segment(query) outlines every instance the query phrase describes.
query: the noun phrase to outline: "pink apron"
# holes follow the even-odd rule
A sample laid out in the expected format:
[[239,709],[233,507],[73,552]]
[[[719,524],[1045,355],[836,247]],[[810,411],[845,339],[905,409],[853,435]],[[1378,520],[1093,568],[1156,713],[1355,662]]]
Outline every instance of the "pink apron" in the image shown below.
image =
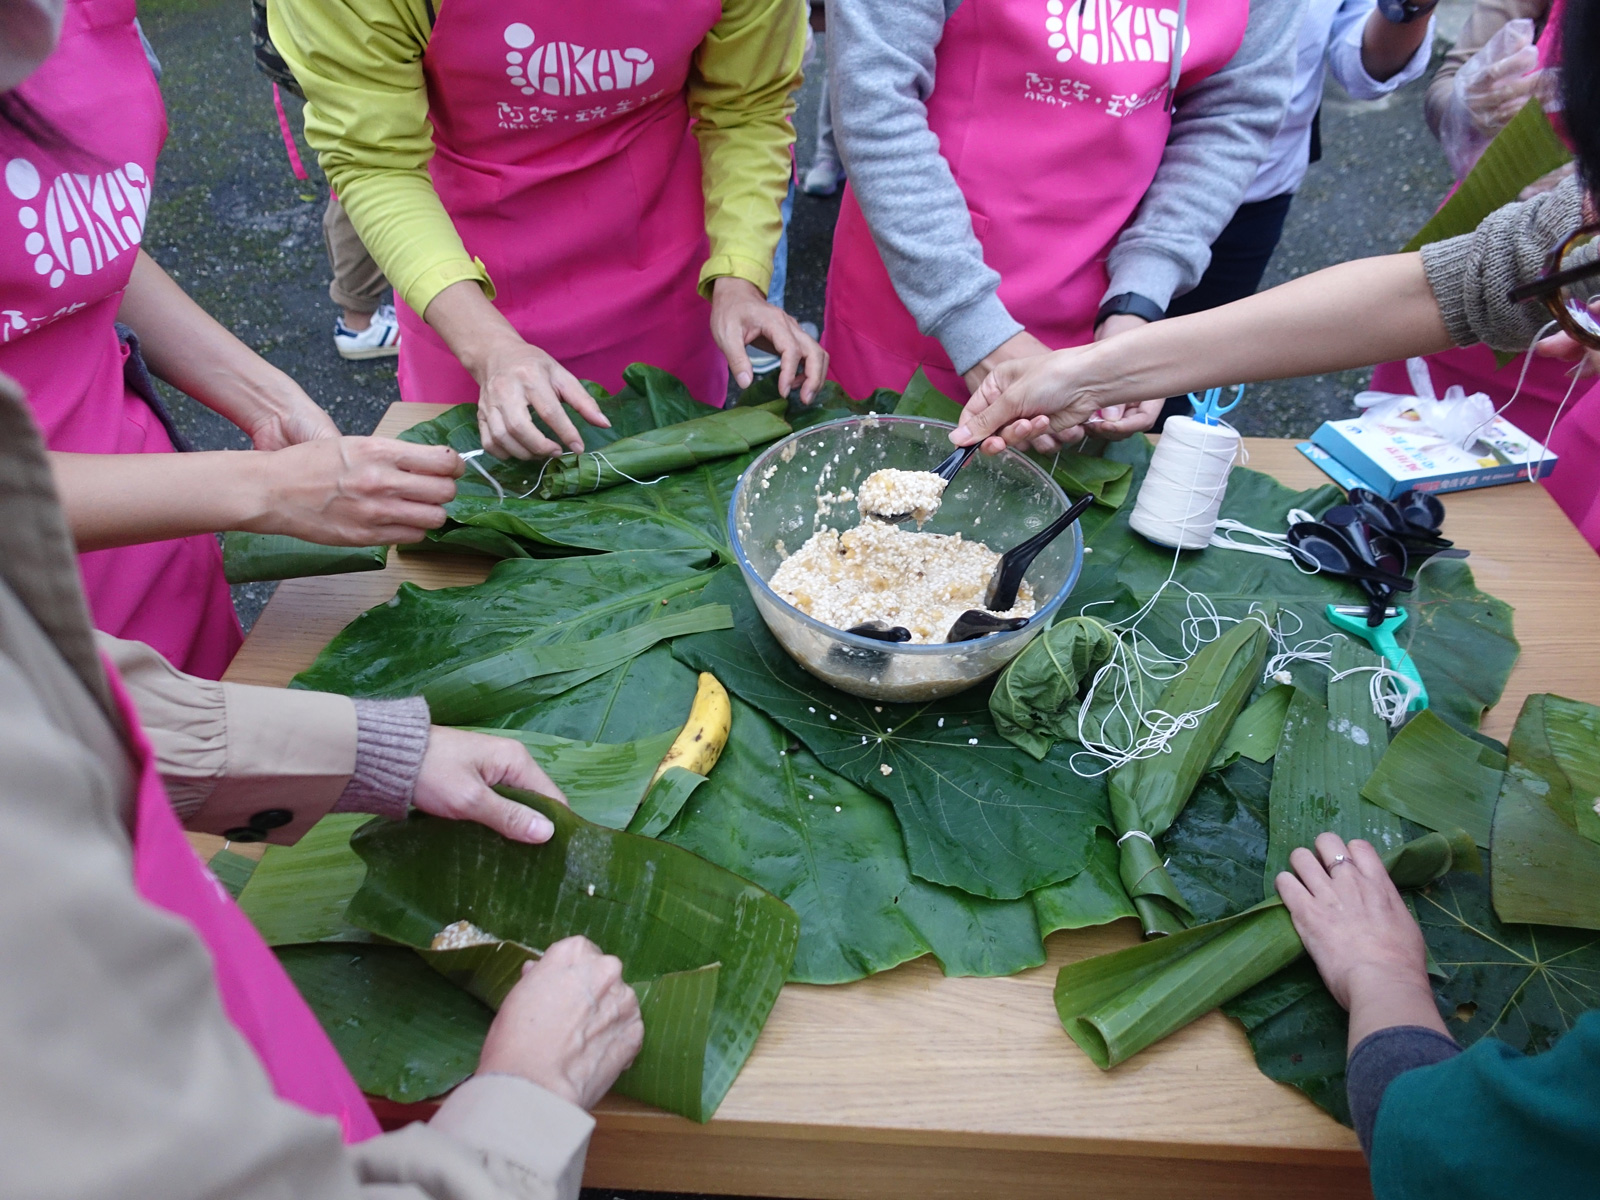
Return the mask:
[[[1523,377],[1524,356],[1520,354],[1503,368],[1499,366],[1494,352],[1484,344],[1449,350],[1427,357],[1438,395],[1451,385],[1460,384],[1468,394],[1485,393],[1508,421],[1539,442],[1549,441],[1552,425],[1571,384],[1570,365],[1549,359],[1534,357]],[[1559,64],[1559,39],[1563,0],[1554,0],[1537,43],[1540,69]],[[1407,395],[1410,389],[1406,367],[1402,361],[1381,364],[1374,370],[1371,389]],[[1582,395],[1582,382],[1564,411],[1571,412],[1573,400]],[[1551,114],[1557,130],[1565,136],[1558,114]],[[1523,378],[1521,389],[1517,387],[1519,377]]]
[[[985,262],[1001,274],[999,296],[1013,316],[1045,344],[1057,348],[1090,342],[1094,315],[1108,284],[1104,258],[1142,199],[1162,159],[1172,120],[1165,107],[1177,0],[973,0],[964,0],[944,28],[937,54],[937,86],[928,103],[928,123],[968,205]],[[851,185],[845,188],[827,284],[824,335],[833,375],[850,394],[862,397],[876,387],[902,388],[919,366],[951,397],[964,398],[968,391],[937,340],[921,335],[890,281]],[[1188,5],[1179,94],[1227,63],[1240,44],[1249,14],[1246,0],[1198,0]]]
[[[135,0],[67,0],[60,46],[19,91],[62,133],[65,146],[21,144],[15,135],[3,149],[5,186],[0,193],[0,369],[22,384],[50,450],[98,454],[174,452],[156,413],[123,383],[123,351],[113,324],[136,258],[150,198],[155,161],[166,134],[165,109],[133,24]],[[215,538],[210,535],[81,554],[80,567],[94,623],[108,633],[149,643],[184,671],[218,679],[242,641]]]
[[[604,6],[532,0],[452,0],[442,5],[423,60],[436,150],[429,168],[432,181],[468,252],[484,261],[497,290],[495,305],[526,340],[548,352],[576,375],[617,390],[624,366],[642,360],[672,372],[704,403],[721,406],[727,393],[727,366],[710,336],[710,304],[697,293],[698,273],[708,256],[699,146],[690,129],[685,86],[694,55],[721,13],[719,0],[609,0]],[[477,402],[478,385],[421,316],[398,304],[402,330],[398,378],[403,399],[442,403]]]
[[347,1143],[375,1136],[380,1130],[367,1103],[322,1028],[279,963],[253,927],[190,847],[174,814],[135,711],[109,661],[105,668],[129,739],[138,779],[134,842],[134,873],[137,890],[148,902],[188,922],[209,952],[222,1004],[228,1018],[251,1045],[280,1098],[312,1112],[338,1119]]

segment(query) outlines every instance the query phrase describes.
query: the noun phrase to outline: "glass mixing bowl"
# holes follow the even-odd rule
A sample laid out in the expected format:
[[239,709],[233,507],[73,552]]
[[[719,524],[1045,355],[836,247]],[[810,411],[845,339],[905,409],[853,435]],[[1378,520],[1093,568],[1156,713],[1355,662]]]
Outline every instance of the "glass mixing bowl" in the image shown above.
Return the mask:
[[[948,423],[914,417],[870,416],[834,421],[797,432],[769,447],[742,476],[733,494],[728,518],[731,542],[747,586],[769,629],[790,655],[813,675],[855,696],[899,702],[935,699],[964,690],[999,672],[1048,625],[1077,582],[1084,555],[1082,532],[1076,523],[1036,557],[1025,577],[1032,586],[1038,611],[1024,628],[955,644],[895,644],[857,636],[825,625],[782,600],[766,583],[784,559],[824,525],[847,530],[860,520],[854,501],[829,506],[819,498],[848,487],[853,493],[867,476],[880,469],[931,470],[951,452]],[[1046,472],[1022,455],[1009,451],[998,456],[974,455],[946,490],[940,510],[923,528],[927,533],[960,533],[1001,553],[1030,537],[1066,510],[1069,499]]]

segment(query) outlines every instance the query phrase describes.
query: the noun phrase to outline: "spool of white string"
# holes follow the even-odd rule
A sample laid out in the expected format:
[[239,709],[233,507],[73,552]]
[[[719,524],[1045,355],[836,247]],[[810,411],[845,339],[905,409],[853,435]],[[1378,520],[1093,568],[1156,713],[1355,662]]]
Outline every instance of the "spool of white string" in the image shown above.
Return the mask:
[[1215,527],[1230,473],[1241,446],[1241,434],[1228,424],[1208,425],[1178,414],[1166,421],[1130,520],[1131,527],[1150,541],[1169,548],[1200,549],[1208,545]]

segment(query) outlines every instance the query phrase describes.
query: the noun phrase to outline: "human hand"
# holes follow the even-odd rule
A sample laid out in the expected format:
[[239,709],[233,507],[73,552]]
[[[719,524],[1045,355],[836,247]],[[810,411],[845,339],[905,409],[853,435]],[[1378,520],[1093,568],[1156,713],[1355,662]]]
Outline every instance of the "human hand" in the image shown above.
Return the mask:
[[979,443],[986,454],[997,454],[1007,447],[1070,445],[1082,439],[1084,432],[1080,427],[1100,406],[1084,386],[1083,358],[1089,350],[1079,347],[999,363],[985,379],[965,407],[957,429],[949,436],[956,445]]
[[1459,94],[1473,125],[1484,135],[1492,137],[1507,125],[1534,95],[1542,95],[1547,82],[1553,84],[1554,76],[1538,68],[1537,46],[1529,45],[1488,65],[1474,78],[1459,89]]
[[492,787],[502,785],[534,792],[566,805],[565,794],[533,759],[524,745],[514,739],[433,725],[411,802],[418,810],[446,819],[475,821],[511,840],[535,844],[547,842],[555,830],[549,819],[539,811],[496,794]]
[[712,284],[711,335],[727,360],[739,387],[749,387],[754,378],[745,347],[758,340],[780,357],[778,388],[785,397],[803,374],[800,397],[808,405],[815,397],[826,376],[828,356],[817,341],[809,336],[786,311],[769,303],[753,282],[734,276],[720,276]]
[[1350,1043],[1352,1047],[1373,1031],[1397,1025],[1419,1025],[1445,1032],[1426,973],[1426,948],[1422,934],[1373,845],[1360,839],[1347,845],[1331,831],[1317,836],[1315,852],[1299,847],[1290,854],[1291,872],[1279,872],[1274,885],[1331,995],[1351,1014]]
[[1547,173],[1524,187],[1518,194],[1518,200],[1525,201],[1552,190],[1574,174],[1576,170],[1576,160],[1571,160]]
[[259,417],[244,429],[257,451],[275,451],[306,442],[341,437],[340,430],[327,412],[318,405],[292,380],[285,375],[277,395],[259,408]]
[[442,506],[455,497],[455,480],[463,471],[462,459],[448,446],[422,446],[376,437],[318,438],[269,453],[242,457],[246,465],[246,485],[240,495],[250,496],[250,516],[229,527],[256,532],[286,534],[327,545],[367,546],[421,541],[426,530],[441,527],[447,518]]
[[985,380],[1000,364],[1050,353],[1050,348],[1031,334],[1023,331],[1012,336],[962,375],[970,395],[976,395]]
[[[579,454],[585,446],[563,404],[571,407],[591,425],[607,429],[610,424],[596,402],[576,377],[547,353],[512,334],[498,338],[472,369],[480,386],[478,424],[483,448],[494,457],[524,459],[559,456],[566,449]],[[531,408],[560,439],[561,445],[545,435],[531,419]]]
[[1576,364],[1575,371],[1579,377],[1600,374],[1600,351],[1591,350],[1563,331],[1542,339],[1534,345],[1535,356]]
[[642,1045],[644,1033],[636,992],[622,979],[622,963],[580,935],[551,944],[541,959],[524,965],[522,976],[506,996],[488,1032],[480,1056],[478,1072],[520,1076],[585,1109],[593,1107],[632,1062]]

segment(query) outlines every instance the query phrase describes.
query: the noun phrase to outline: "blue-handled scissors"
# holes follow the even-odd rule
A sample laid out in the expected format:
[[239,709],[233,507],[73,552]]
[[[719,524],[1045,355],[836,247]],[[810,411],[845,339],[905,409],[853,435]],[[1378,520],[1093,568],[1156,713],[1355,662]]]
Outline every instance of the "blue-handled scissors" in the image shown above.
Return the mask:
[[1188,397],[1196,418],[1200,423],[1214,426],[1220,424],[1220,417],[1238,407],[1244,391],[1244,385],[1237,385],[1232,403],[1225,405],[1219,404],[1222,393],[1221,387],[1208,389],[1204,394],[1203,400],[1191,392]]

